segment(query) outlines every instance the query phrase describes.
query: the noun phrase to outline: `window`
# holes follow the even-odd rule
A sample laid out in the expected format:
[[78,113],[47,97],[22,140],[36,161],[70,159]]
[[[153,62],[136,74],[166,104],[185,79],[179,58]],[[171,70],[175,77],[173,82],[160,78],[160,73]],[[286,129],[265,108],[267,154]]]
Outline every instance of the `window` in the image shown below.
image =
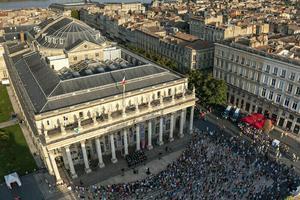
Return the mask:
[[232,62],[234,59],[234,55],[232,53],[231,58]]
[[290,80],[294,81],[295,79],[295,74],[296,73],[292,72],[291,71]]
[[281,99],[281,95],[279,94],[277,94],[276,99],[276,103],[280,103]]
[[82,118],[83,118],[83,112],[79,112],[79,117]]
[[266,93],[266,89],[264,87],[262,90],[261,96],[265,97]]
[[300,95],[300,87],[297,87],[295,94],[298,95]]
[[99,53],[95,53],[95,57],[99,57]]
[[252,63],[252,67],[255,68],[256,68],[256,62],[254,60]]
[[271,84],[271,86],[275,87],[276,83],[276,79],[272,79]]
[[51,125],[50,124],[49,120],[46,121],[47,125]]
[[287,97],[284,102],[284,106],[288,107],[290,102],[290,98]]
[[298,105],[297,102],[293,102],[292,107],[292,109],[296,110]]
[[282,69],[281,72],[281,77],[284,78],[285,78],[286,74],[286,70]]
[[77,61],[77,56],[74,56],[73,59],[75,61]]
[[294,85],[290,84],[288,86],[287,92],[291,93],[293,88],[293,86]]
[[171,96],[171,89],[168,89],[168,96]]
[[273,98],[273,96],[274,92],[272,91],[270,91],[269,96],[269,100],[272,100]]
[[161,94],[159,90],[157,93],[157,98],[161,98],[160,97]]
[[268,84],[268,76],[264,76],[264,84]]
[[236,56],[236,62],[239,62],[239,56]]
[[277,76],[278,70],[277,66],[276,68],[275,66],[273,69],[273,74]]
[[267,65],[266,68],[265,72],[269,73],[270,71],[270,65]]
[[283,89],[284,85],[284,81],[282,80],[280,80],[279,83],[278,87],[281,91]]
[[242,57],[241,64],[245,64],[245,59],[246,58]]

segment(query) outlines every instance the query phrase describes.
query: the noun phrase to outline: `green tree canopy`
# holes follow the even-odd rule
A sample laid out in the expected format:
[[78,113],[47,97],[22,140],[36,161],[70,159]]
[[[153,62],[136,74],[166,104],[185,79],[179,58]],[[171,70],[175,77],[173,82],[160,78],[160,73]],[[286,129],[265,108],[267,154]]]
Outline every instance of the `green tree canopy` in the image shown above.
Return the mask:
[[72,10],[71,13],[71,17],[72,17],[79,20],[80,19],[80,15],[78,10]]
[[226,103],[227,95],[227,86],[224,80],[220,80],[213,78],[212,74],[210,73],[202,73],[201,71],[197,70],[192,70],[189,74],[189,79],[190,87],[194,86],[196,90],[196,94],[199,98],[202,103],[212,105],[221,105]]

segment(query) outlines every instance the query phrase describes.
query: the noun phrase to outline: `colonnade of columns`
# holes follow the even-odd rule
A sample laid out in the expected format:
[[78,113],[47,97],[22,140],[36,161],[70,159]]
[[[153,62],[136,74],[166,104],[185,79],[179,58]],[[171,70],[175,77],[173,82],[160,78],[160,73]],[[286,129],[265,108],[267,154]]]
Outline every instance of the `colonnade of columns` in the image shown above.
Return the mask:
[[[72,178],[78,178],[75,170],[73,161],[69,145],[64,147],[66,154],[67,161],[69,166],[70,173]],[[89,164],[86,147],[86,141],[81,141],[80,143],[84,164],[86,174],[91,172]],[[98,166],[102,169],[105,165],[103,161],[101,146],[99,137],[94,138],[96,149],[98,161]],[[111,150],[111,162],[116,163],[117,161],[114,135],[110,133],[109,137]],[[186,114],[186,109],[180,110],[180,119],[179,136],[180,138],[184,136],[184,127],[186,119],[185,120]],[[158,145],[164,145],[163,133],[163,129],[164,117],[160,115],[159,120]],[[175,115],[174,113],[170,113],[170,121],[169,140],[171,143],[174,139]],[[140,124],[135,124],[136,140],[136,151],[139,151],[141,148],[141,134],[140,136],[141,129]],[[55,160],[55,157],[53,153],[49,152],[50,160],[52,164],[53,171],[57,179],[57,182],[61,180]],[[123,135],[123,140],[124,154],[128,156],[128,129],[124,128],[121,132]],[[152,120],[148,120],[148,136],[147,141],[148,139],[147,149],[150,150],[153,148],[152,141]],[[189,123],[189,128],[188,130],[191,134],[193,130],[194,106],[193,105],[191,108]]]

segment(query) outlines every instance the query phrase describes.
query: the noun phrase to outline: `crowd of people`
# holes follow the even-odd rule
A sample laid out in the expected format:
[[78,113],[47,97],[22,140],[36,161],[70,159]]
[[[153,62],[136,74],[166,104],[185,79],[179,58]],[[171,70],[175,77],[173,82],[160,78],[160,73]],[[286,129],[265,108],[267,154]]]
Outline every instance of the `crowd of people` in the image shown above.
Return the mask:
[[252,127],[252,126],[242,122],[238,124],[238,126],[243,134],[245,135],[252,140],[254,141],[252,142],[259,143],[261,145],[265,145],[267,146],[271,145],[272,141],[268,134],[264,134],[261,129],[259,129]]
[[88,187],[83,187],[77,186],[73,188],[81,199],[87,199],[255,199],[282,199],[287,196],[296,189],[300,182],[300,178],[294,171],[293,166],[287,166],[279,163],[268,156],[268,151],[258,143],[253,144],[237,136],[231,137],[220,132],[210,131],[196,131],[188,145],[179,158],[158,174],[150,175],[145,179],[130,183],[110,185],[95,185]]

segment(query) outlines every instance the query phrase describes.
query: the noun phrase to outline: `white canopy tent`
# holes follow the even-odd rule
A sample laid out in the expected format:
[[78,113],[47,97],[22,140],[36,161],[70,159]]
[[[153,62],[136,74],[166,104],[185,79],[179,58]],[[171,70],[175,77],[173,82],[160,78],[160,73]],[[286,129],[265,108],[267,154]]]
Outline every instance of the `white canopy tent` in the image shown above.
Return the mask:
[[21,182],[21,181],[17,173],[15,172],[13,173],[12,173],[8,175],[4,176],[5,180],[6,183],[9,189],[12,189],[11,184],[13,183],[17,183],[19,187],[20,186],[22,185]]

